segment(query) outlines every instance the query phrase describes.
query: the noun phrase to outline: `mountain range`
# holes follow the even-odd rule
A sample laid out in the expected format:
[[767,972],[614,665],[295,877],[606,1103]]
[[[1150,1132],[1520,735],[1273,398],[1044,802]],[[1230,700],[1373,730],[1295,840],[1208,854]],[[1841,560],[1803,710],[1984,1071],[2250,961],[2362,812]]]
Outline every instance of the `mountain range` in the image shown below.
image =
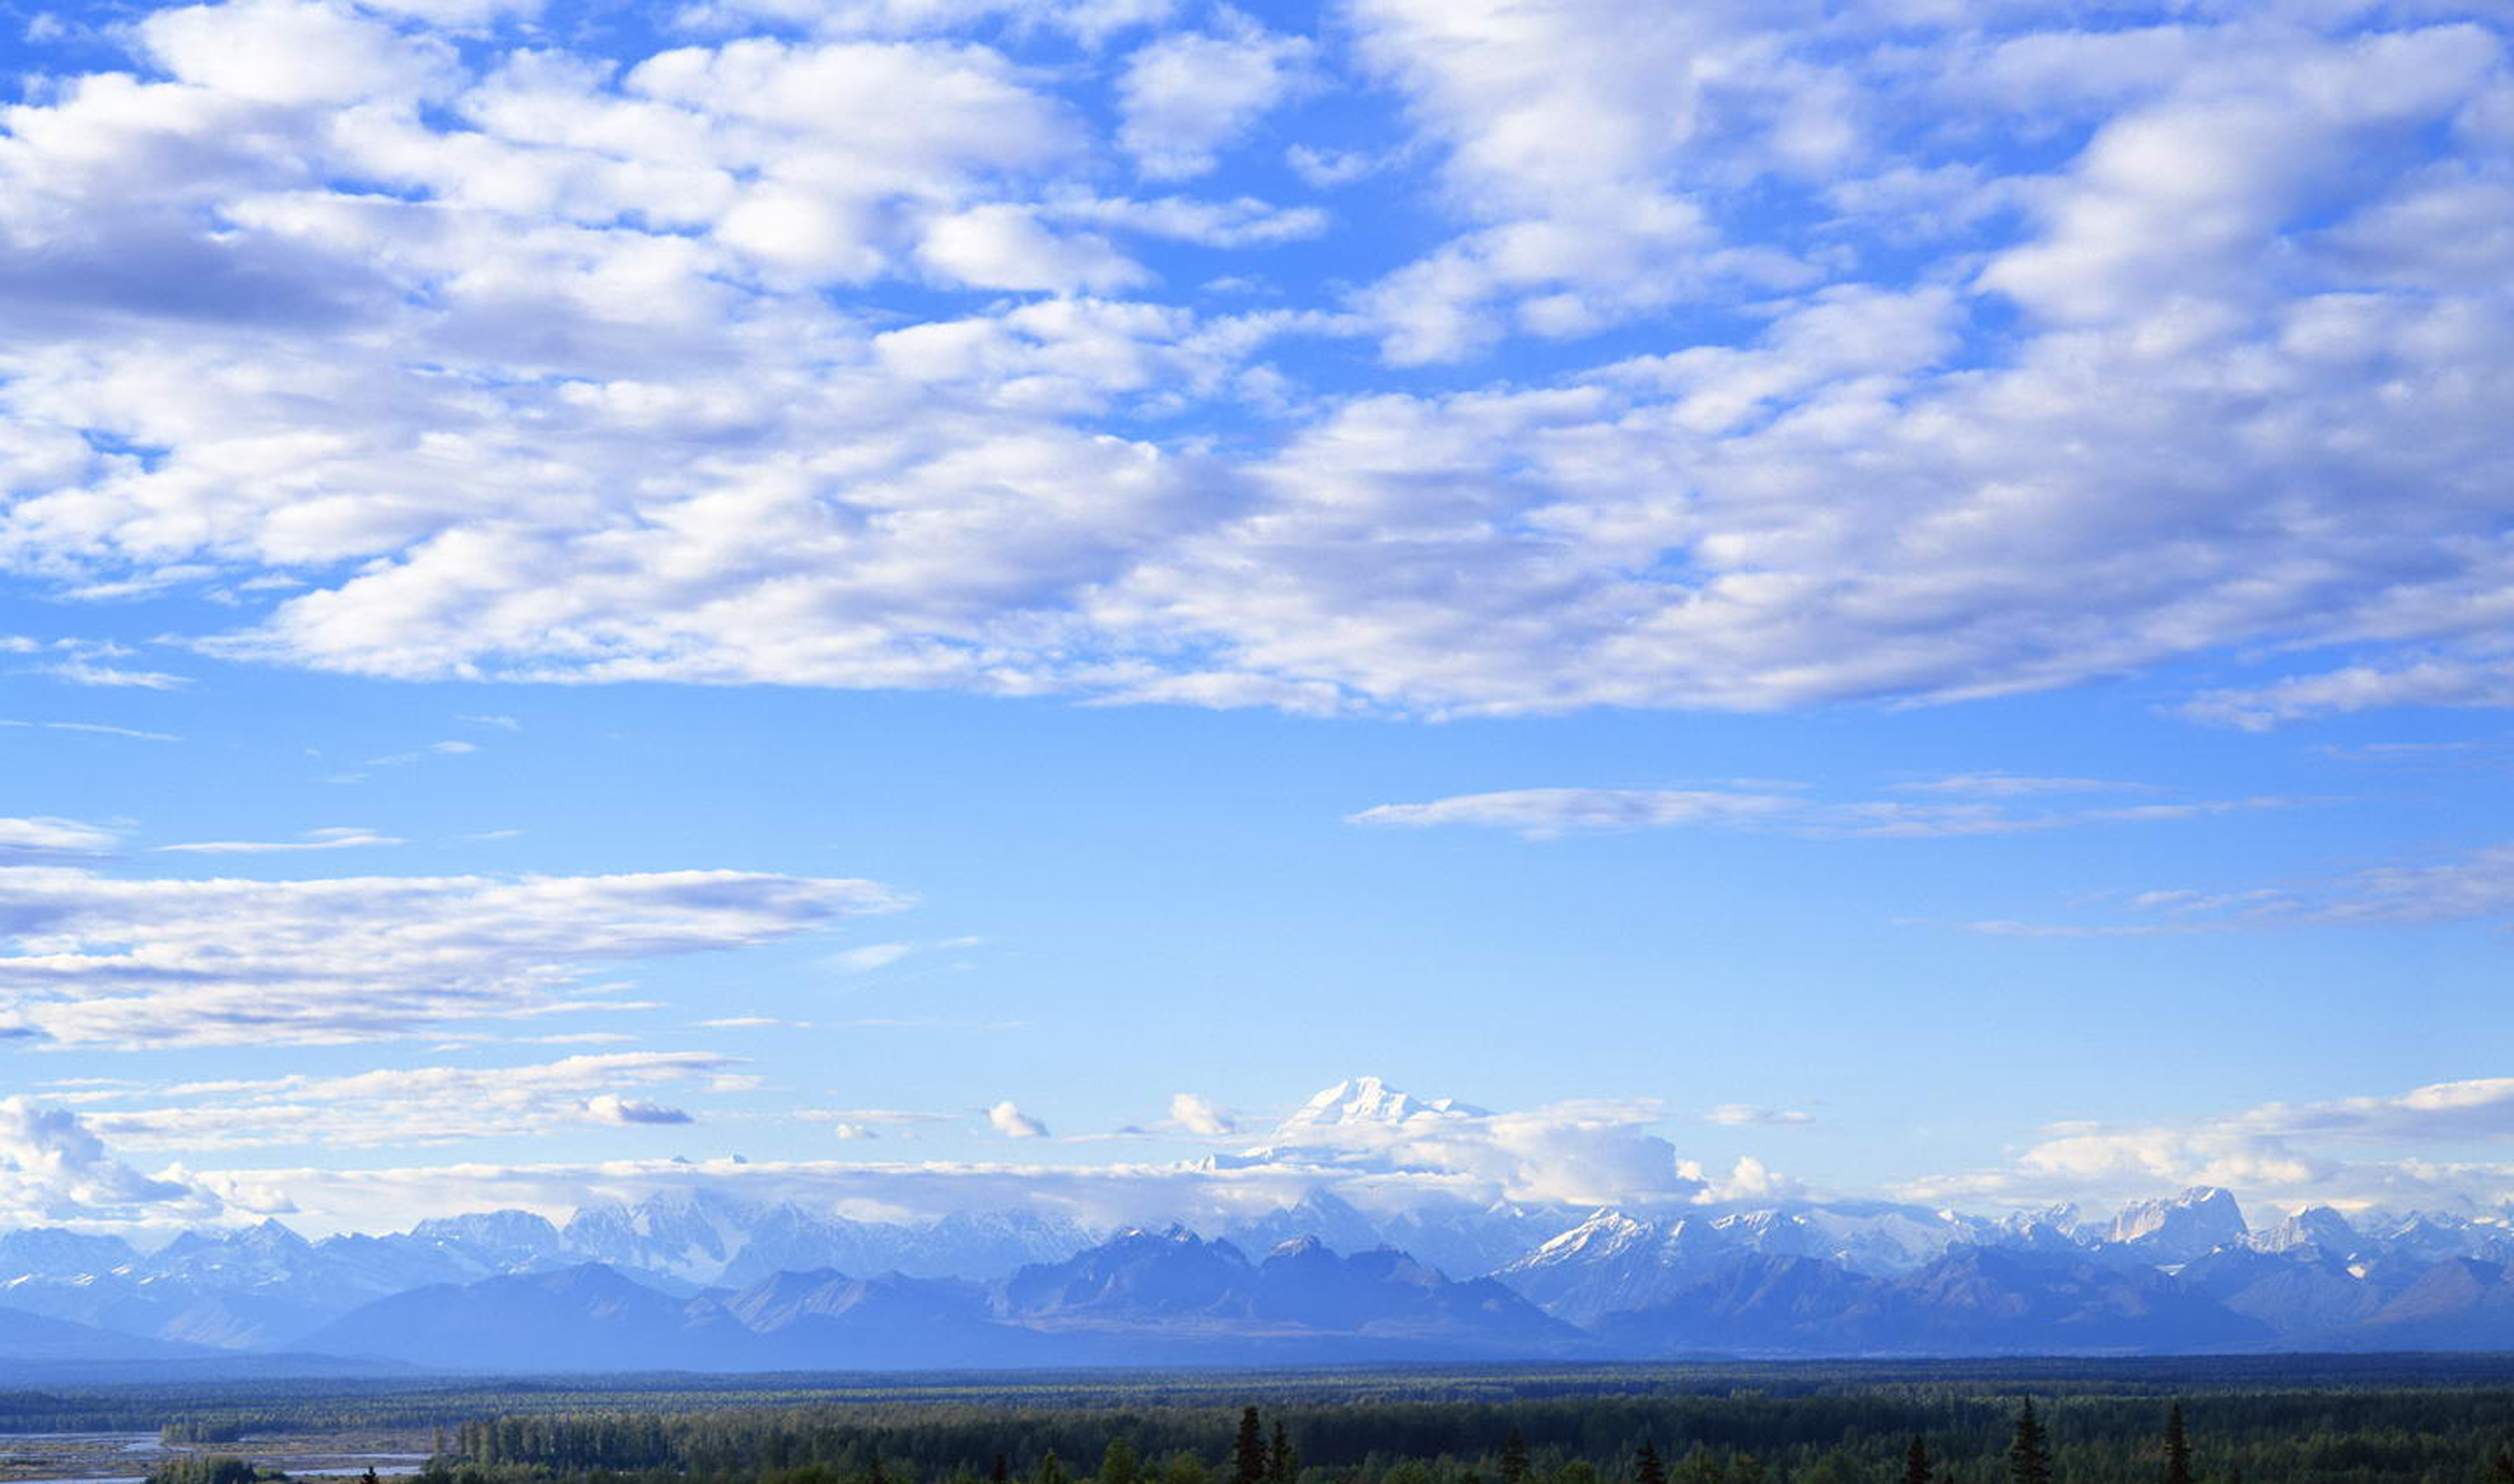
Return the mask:
[[[397,1232],[305,1238],[280,1223],[184,1233],[147,1254],[115,1237],[48,1227],[0,1232],[0,1370],[65,1364],[180,1366],[322,1355],[451,1369],[753,1369],[1608,1356],[2154,1353],[2253,1350],[2514,1349],[2514,1222],[2434,1213],[2357,1219],[2318,1206],[2253,1228],[2230,1192],[2206,1186],[2126,1207],[2106,1222],[2065,1206],[1995,1219],[1886,1202],[1796,1202],[1627,1211],[1500,1203],[1364,1212],[1322,1182],[1293,1202],[1221,1222],[1208,1237],[1180,1224],[1108,1232],[1039,1210],[959,1213],[923,1223],[877,1223],[702,1189],[577,1210],[564,1224],[516,1209],[444,1216]],[[1322,1169],[1374,1158],[1367,1134],[1480,1114],[1458,1103],[1415,1100],[1365,1077],[1327,1089],[1241,1159],[1281,1164],[1290,1149]]]

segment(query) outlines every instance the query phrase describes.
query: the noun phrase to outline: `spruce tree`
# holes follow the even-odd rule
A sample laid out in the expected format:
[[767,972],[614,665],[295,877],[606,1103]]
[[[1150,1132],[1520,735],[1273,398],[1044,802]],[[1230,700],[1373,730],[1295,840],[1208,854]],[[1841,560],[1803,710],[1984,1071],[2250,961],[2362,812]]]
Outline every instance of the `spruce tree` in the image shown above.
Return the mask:
[[1916,1433],[1911,1439],[1907,1450],[1903,1484],[1933,1484],[1934,1472],[1923,1437]]
[[2170,1406],[2165,1435],[2165,1484],[2194,1484],[2191,1466],[2191,1453],[2181,1410],[2177,1402]]
[[1039,1464],[1035,1478],[1035,1484],[1069,1484],[1069,1479],[1052,1447],[1044,1455]]
[[1284,1424],[1278,1418],[1273,1425],[1267,1453],[1267,1479],[1270,1484],[1291,1484],[1297,1479],[1301,1466],[1298,1453],[1290,1443]]
[[1651,1441],[1645,1438],[1640,1446],[1636,1456],[1636,1472],[1637,1484],[1668,1484],[1668,1475],[1660,1456]]
[[1112,1438],[1105,1450],[1097,1477],[1100,1484],[1138,1484],[1141,1472],[1140,1460],[1128,1439],[1121,1436]]
[[998,1452],[993,1459],[989,1476],[990,1484],[1008,1484],[1009,1474],[1007,1455]]
[[1501,1475],[1506,1484],[1524,1484],[1531,1472],[1526,1443],[1520,1429],[1515,1424],[1507,1434],[1501,1447],[1499,1463]]
[[1250,1405],[1244,1409],[1235,1444],[1233,1484],[1266,1484],[1268,1456],[1265,1436],[1258,1409]]
[[2020,1408],[2008,1456],[2008,1471],[2012,1484],[2052,1484],[2051,1458],[2044,1427],[2034,1413],[2030,1397],[2026,1397]]
[[2491,1469],[2493,1484],[2514,1484],[2514,1455],[2510,1455],[2505,1448],[2501,1447],[2495,1453]]

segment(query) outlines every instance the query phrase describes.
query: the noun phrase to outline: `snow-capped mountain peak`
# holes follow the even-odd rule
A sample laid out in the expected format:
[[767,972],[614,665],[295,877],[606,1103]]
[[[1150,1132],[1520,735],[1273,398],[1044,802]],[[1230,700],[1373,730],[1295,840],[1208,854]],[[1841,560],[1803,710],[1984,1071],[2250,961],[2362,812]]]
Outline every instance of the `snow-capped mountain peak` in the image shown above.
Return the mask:
[[2136,1247],[2162,1261],[2189,1260],[2220,1246],[2245,1242],[2250,1229],[2232,1193],[2217,1186],[2195,1186],[2169,1200],[2151,1200],[2125,1205],[2107,1235],[2110,1242]]
[[1424,1100],[1386,1085],[1378,1076],[1365,1076],[1343,1080],[1321,1091],[1286,1119],[1279,1133],[1287,1138],[1298,1130],[1363,1125],[1394,1126],[1425,1113],[1484,1117],[1489,1111],[1449,1098]]

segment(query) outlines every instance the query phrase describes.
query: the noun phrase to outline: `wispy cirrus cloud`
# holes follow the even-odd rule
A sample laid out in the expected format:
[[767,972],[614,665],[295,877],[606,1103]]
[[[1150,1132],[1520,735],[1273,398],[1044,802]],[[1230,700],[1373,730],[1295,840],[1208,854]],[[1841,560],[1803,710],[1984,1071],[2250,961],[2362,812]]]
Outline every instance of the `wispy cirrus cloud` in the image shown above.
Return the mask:
[[1551,839],[1573,834],[1682,827],[1776,831],[1815,837],[1908,838],[2007,834],[2103,824],[2176,822],[2243,812],[2295,807],[2307,800],[2271,796],[2230,799],[2057,808],[2015,803],[2045,795],[2137,789],[2139,785],[2069,780],[2025,780],[1978,775],[1903,787],[1929,794],[1985,796],[1959,802],[1882,800],[1829,801],[1794,792],[1724,788],[1620,788],[1542,787],[1460,795],[1419,803],[1379,805],[1346,817],[1350,824],[1414,828],[1454,825],[1508,829],[1529,839]]
[[406,842],[360,826],[330,826],[307,830],[296,840],[276,842],[239,841],[212,841],[167,844],[155,847],[158,852],[215,855],[297,853],[402,845]]
[[1814,1121],[1813,1116],[1804,1111],[1777,1108],[1746,1103],[1723,1103],[1708,1109],[1702,1116],[1706,1122],[1724,1127],[1786,1127],[1806,1125]]
[[2212,890],[2164,888],[2139,891],[2118,898],[2124,910],[2102,920],[2048,921],[1987,918],[1967,924],[1969,930],[1991,936],[2062,939],[2164,937],[2293,927],[2340,927],[2514,920],[2514,845],[2497,845],[2443,860],[2383,865],[2297,884]]
[[198,1150],[256,1147],[378,1147],[541,1136],[586,1126],[679,1125],[694,1121],[690,1112],[639,1094],[668,1085],[703,1090],[743,1064],[738,1059],[708,1053],[624,1052],[576,1056],[552,1063],[492,1067],[445,1066],[391,1067],[340,1076],[299,1075],[184,1085],[155,1091],[156,1106],[148,1090],[125,1090],[119,1099],[142,1106],[95,1109],[86,1114],[87,1127],[122,1147]]
[[116,854],[121,844],[122,832],[102,826],[56,817],[0,818],[0,865],[43,862],[92,860]]
[[183,741],[179,735],[99,723],[0,719],[0,727],[53,730],[144,741],[173,742]]
[[331,1043],[395,1038],[462,1020],[587,1011],[622,1001],[587,997],[590,966],[728,949],[788,939],[907,904],[905,896],[871,881],[710,870],[596,876],[349,877],[300,881],[118,879],[65,866],[0,867],[0,912],[13,951],[0,956],[0,1024],[48,1044],[132,1046]]

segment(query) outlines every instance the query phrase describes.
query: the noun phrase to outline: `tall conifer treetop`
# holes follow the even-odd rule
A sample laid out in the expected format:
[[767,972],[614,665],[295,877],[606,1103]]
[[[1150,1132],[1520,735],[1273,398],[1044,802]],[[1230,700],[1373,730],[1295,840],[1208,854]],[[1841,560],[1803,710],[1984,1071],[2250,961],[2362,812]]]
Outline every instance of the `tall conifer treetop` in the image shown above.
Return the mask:
[[2050,1452],[2045,1430],[2028,1396],[2020,1407],[2008,1455],[2009,1477],[2013,1484],[2050,1484],[2052,1476]]

